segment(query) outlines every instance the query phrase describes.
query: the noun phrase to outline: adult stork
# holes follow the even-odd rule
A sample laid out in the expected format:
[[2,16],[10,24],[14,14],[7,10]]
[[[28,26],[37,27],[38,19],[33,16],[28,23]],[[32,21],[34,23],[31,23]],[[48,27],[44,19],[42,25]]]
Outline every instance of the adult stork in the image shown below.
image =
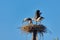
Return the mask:
[[29,24],[32,24],[32,19],[30,18],[24,18],[23,22],[29,22]]
[[36,23],[37,25],[37,22],[41,22],[42,19],[44,19],[44,17],[41,17],[41,13],[40,10],[37,10],[35,16],[32,20],[36,21]]

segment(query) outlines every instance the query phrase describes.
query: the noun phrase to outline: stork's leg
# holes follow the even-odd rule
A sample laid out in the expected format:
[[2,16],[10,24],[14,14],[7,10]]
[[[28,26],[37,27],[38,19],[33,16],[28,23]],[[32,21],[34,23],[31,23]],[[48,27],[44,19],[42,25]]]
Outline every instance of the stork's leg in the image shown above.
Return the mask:
[[41,21],[39,21],[40,23],[41,25]]
[[37,26],[37,22],[36,20],[36,24]]
[[41,24],[41,22],[38,23]]

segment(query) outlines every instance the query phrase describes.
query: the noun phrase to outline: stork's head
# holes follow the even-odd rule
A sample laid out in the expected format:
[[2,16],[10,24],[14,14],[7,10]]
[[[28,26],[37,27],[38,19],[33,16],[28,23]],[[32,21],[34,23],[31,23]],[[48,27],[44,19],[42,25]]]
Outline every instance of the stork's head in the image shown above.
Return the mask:
[[41,11],[39,10],[35,11],[39,13]]
[[39,14],[40,13],[41,15],[41,12],[42,11],[38,10],[35,12]]

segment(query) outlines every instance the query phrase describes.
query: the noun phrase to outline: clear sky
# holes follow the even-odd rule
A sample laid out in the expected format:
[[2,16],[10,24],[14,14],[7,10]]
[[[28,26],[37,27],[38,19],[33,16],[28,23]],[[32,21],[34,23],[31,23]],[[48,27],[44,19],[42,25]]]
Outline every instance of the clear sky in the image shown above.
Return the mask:
[[18,27],[22,26],[22,20],[26,17],[33,17],[35,13],[35,12],[37,9],[41,10],[43,18],[44,16],[45,18],[42,22],[42,24],[46,26],[48,29],[52,31],[52,33],[44,34],[44,36],[45,40],[52,40],[57,37],[59,37],[60,39],[60,0],[0,0],[0,40],[26,40],[26,38],[30,39],[31,40],[30,38],[31,38],[30,34],[28,34],[28,37],[26,37],[27,33],[25,36],[23,32],[21,35],[21,30],[17,29]]

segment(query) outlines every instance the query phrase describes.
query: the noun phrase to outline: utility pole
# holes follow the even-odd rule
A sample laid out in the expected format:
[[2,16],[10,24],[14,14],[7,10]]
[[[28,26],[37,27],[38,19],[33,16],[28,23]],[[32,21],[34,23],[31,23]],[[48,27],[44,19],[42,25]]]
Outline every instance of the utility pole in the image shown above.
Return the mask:
[[38,40],[36,39],[37,37],[37,32],[38,31],[34,30],[33,35],[33,40]]
[[32,40],[37,40],[37,33],[38,33],[42,34],[46,32],[46,27],[44,25],[40,24],[26,24],[28,25],[23,25],[21,29],[26,32],[32,33],[33,35],[31,36],[33,36]]

